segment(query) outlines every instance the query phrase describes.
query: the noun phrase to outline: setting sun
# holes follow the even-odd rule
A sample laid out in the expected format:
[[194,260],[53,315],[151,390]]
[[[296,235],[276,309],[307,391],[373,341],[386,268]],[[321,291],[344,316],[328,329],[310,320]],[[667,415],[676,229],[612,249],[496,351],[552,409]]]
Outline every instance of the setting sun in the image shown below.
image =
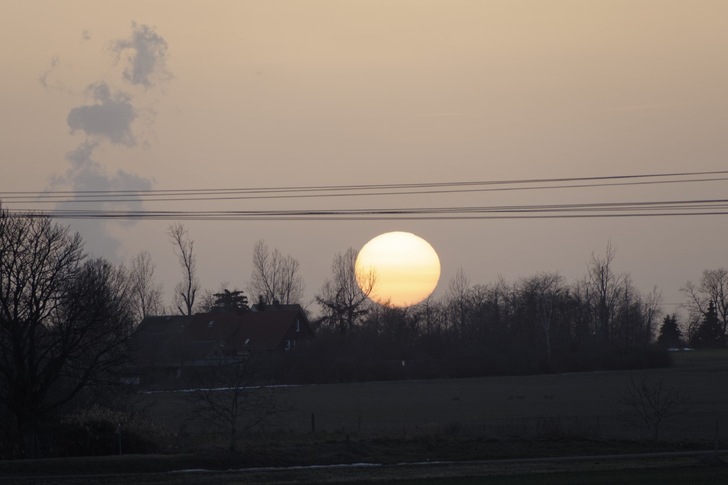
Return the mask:
[[389,232],[375,237],[362,247],[356,261],[356,275],[359,286],[373,301],[385,305],[404,307],[416,304],[428,297],[436,287],[440,274],[440,263],[437,253],[427,241],[413,234],[406,232]]

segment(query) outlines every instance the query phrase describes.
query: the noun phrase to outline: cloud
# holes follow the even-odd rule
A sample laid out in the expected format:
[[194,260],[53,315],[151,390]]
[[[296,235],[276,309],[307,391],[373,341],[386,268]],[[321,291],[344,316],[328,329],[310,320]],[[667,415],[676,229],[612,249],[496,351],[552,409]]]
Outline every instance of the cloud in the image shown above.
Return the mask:
[[[67,154],[66,158],[72,164],[64,178],[74,191],[140,191],[152,189],[152,180],[121,170],[112,175],[107,174],[104,166],[93,158],[94,151],[99,147],[98,142],[86,141]],[[137,209],[141,207],[141,202],[134,197],[125,194],[123,202],[112,202],[116,206],[121,206],[131,209]],[[109,202],[103,202],[99,205],[112,204]],[[114,199],[115,197],[112,193],[109,198]]]
[[[136,192],[150,190],[153,186],[153,180],[119,169],[115,173],[109,174],[103,164],[94,158],[94,153],[101,144],[97,141],[86,140],[65,156],[70,165],[65,174],[54,178],[51,183],[49,189],[56,190],[60,187],[70,188],[76,195],[72,199],[58,204],[55,209],[60,211],[85,209],[102,210],[124,209],[129,210],[143,210],[143,204]],[[110,230],[111,222],[96,220],[82,220],[73,220],[72,226],[83,235],[85,243],[93,253],[109,255],[116,257],[120,255],[121,242]],[[106,193],[104,199],[93,201],[93,207],[89,207],[89,202],[86,197],[90,191]],[[134,221],[116,222],[130,226]],[[120,190],[128,193],[118,194]]]
[[130,38],[119,40],[114,43],[112,49],[117,55],[117,60],[126,54],[127,67],[123,70],[123,76],[125,80],[135,85],[141,85],[147,88],[153,85],[156,80],[168,79],[171,75],[166,69],[167,50],[168,46],[166,41],[147,25],[138,25],[133,21],[132,26],[132,34]]
[[[70,199],[57,205],[55,210],[143,210],[143,202],[138,193],[152,189],[154,180],[124,170],[111,168],[97,158],[102,148],[112,147],[135,148],[137,144],[134,127],[139,124],[152,124],[153,112],[140,101],[156,94],[146,89],[172,76],[166,69],[167,42],[149,27],[132,23],[132,32],[129,38],[113,41],[111,50],[116,56],[117,63],[123,60],[123,72],[117,71],[86,87],[84,103],[71,108],[67,115],[67,124],[72,134],[80,133],[84,137],[75,149],[66,154],[66,171],[52,178],[49,190],[67,189],[75,193]],[[113,232],[121,225],[132,225],[133,221],[86,219],[73,219],[72,226],[82,234],[89,249],[98,254],[120,256],[121,240]],[[54,57],[48,70],[40,76],[39,81],[46,89],[62,89],[63,85],[56,81],[59,58]],[[92,40],[91,33],[83,30],[81,37],[84,43]],[[89,197],[91,191],[99,193],[100,197]],[[117,87],[123,83],[126,89],[122,90]]]
[[80,130],[90,137],[100,137],[105,138],[117,145],[132,146],[136,145],[136,141],[130,127],[137,116],[135,108],[132,104],[130,96],[122,92],[113,93],[107,83],[102,81],[88,87],[87,92],[93,99],[95,103],[72,108],[67,117],[67,123],[73,133]]

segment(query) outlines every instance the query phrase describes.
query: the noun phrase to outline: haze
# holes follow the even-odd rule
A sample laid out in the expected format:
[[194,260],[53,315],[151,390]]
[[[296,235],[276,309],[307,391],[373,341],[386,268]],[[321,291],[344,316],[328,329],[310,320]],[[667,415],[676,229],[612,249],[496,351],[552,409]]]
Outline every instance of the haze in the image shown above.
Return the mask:
[[[728,151],[728,62],[728,3],[721,1],[457,1],[155,1],[5,2],[0,40],[4,82],[0,94],[0,149],[3,155],[0,192],[59,190],[146,190],[445,182],[600,176],[725,170]],[[639,290],[661,289],[667,312],[683,299],[678,289],[688,280],[698,280],[703,269],[727,266],[725,215],[591,219],[336,221],[185,221],[196,248],[202,288],[247,287],[253,246],[258,239],[300,260],[308,303],[328,275],[333,256],[387,231],[413,231],[437,248],[443,269],[437,296],[461,266],[473,283],[490,283],[501,275],[510,281],[544,271],[558,271],[571,281],[583,275],[591,254],[603,252],[608,240],[616,250],[615,270],[630,273]],[[450,206],[714,199],[725,198],[725,180],[676,184],[457,194],[443,199]],[[180,277],[177,262],[165,230],[170,221],[71,221],[91,252],[120,262],[148,249],[168,294]],[[121,208],[197,210],[327,209],[434,205],[433,196],[292,200],[242,200],[159,204],[126,203]],[[54,207],[3,200],[5,207],[50,209]]]

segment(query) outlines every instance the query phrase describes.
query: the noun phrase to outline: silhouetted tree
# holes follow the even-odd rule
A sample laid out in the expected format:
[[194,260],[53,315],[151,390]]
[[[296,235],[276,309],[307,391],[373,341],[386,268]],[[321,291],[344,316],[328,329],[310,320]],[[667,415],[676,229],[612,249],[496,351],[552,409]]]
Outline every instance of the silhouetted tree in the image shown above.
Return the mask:
[[365,283],[360,287],[357,277],[356,263],[357,253],[355,249],[350,248],[344,253],[335,255],[331,268],[332,272],[331,279],[327,279],[316,298],[323,310],[322,322],[326,325],[336,328],[342,336],[350,333],[355,324],[369,311],[367,303],[369,295],[374,288],[375,280],[373,274],[363,275],[358,278]]
[[182,268],[183,278],[175,287],[174,301],[177,308],[182,315],[192,315],[196,297],[199,289],[199,282],[197,277],[196,262],[196,258],[194,254],[194,242],[188,236],[188,232],[184,225],[178,223],[170,226],[168,230],[168,234],[173,245],[180,264]]
[[663,380],[653,380],[645,378],[636,379],[631,375],[629,385],[618,399],[623,408],[618,416],[635,425],[643,426],[653,441],[657,441],[660,435],[660,431],[665,423],[676,419],[686,413],[690,407],[688,395],[680,389],[666,385]]
[[47,216],[38,214],[12,215],[0,208],[0,404],[10,413],[11,421],[3,421],[3,426],[14,425],[19,446],[28,455],[34,454],[36,432],[45,419],[71,400],[85,387],[109,379],[109,372],[125,360],[125,344],[135,324],[130,295],[130,286],[126,273],[103,259],[87,260],[82,248],[83,244],[79,234],[71,234],[68,227],[55,224]]
[[470,282],[468,278],[461,267],[457,270],[455,275],[449,283],[447,293],[445,297],[445,304],[448,310],[449,324],[453,328],[460,339],[465,339],[470,332],[472,311],[469,292],[470,292]]
[[714,270],[704,270],[698,285],[688,281],[682,290],[687,296],[687,306],[690,313],[688,328],[688,337],[692,338],[693,335],[701,325],[710,304],[714,305],[716,314],[724,335],[728,332],[728,269],[723,268],[719,268]]
[[656,290],[646,296],[641,295],[634,287],[628,274],[614,274],[613,265],[616,252],[609,243],[603,257],[593,255],[589,265],[587,278],[574,286],[572,292],[581,308],[578,313],[578,330],[579,338],[584,344],[610,352],[626,352],[649,345],[653,337],[654,329],[659,311],[660,295]]
[[214,294],[215,299],[213,307],[211,311],[234,313],[240,313],[249,310],[248,301],[247,296],[240,290],[235,290],[231,291],[227,289],[223,289],[222,291]]
[[604,257],[593,255],[588,267],[587,290],[591,295],[590,303],[592,308],[594,335],[597,335],[602,344],[610,346],[613,341],[613,324],[624,278],[624,275],[615,274],[612,267],[616,251],[609,242]]
[[694,348],[720,348],[725,346],[725,336],[722,325],[720,323],[716,311],[715,306],[712,301],[708,304],[708,308],[704,315],[702,322],[693,336],[690,343]]
[[193,388],[183,394],[183,399],[192,404],[191,414],[195,419],[202,418],[211,425],[227,433],[229,438],[229,450],[235,451],[242,433],[262,423],[268,418],[279,411],[280,404],[274,387],[262,385],[264,373],[263,361],[252,356],[245,359],[234,359],[206,369],[197,382],[191,382]]
[[676,315],[666,315],[660,328],[659,335],[657,339],[657,344],[661,347],[666,349],[669,348],[677,348],[683,346],[683,338],[682,333],[678,325]]
[[161,284],[154,283],[154,272],[155,266],[148,251],[142,251],[131,262],[128,270],[131,289],[131,295],[136,323],[141,322],[145,317],[157,315],[161,314],[163,310],[162,295],[162,289]]
[[304,283],[300,273],[300,265],[298,261],[289,255],[285,257],[277,248],[271,252],[264,241],[260,240],[256,243],[253,253],[253,267],[249,290],[252,295],[261,295],[266,304],[290,304],[301,303],[304,287]]
[[557,273],[542,273],[531,278],[524,280],[521,285],[521,291],[524,299],[532,305],[535,318],[543,334],[546,356],[546,362],[550,365],[552,358],[552,332],[559,323],[558,312],[560,294],[564,291],[563,286],[563,277]]

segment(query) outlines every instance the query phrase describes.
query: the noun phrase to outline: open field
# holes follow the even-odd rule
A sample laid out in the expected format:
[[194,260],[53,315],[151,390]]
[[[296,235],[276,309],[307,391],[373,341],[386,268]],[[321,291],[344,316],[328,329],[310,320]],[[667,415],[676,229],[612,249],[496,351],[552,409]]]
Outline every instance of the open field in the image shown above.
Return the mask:
[[[643,430],[617,417],[618,412],[624,408],[618,403],[632,376],[636,379],[662,380],[666,386],[684,391],[689,397],[689,412],[678,419],[661,425],[661,439],[714,442],[718,421],[718,440],[728,441],[728,351],[694,352],[675,353],[675,367],[635,371],[614,371],[526,376],[505,376],[454,380],[402,381],[301,386],[280,389],[280,398],[288,404],[288,410],[280,414],[268,428],[270,435],[290,435],[309,434],[332,435],[401,437],[444,434],[500,438],[517,437],[568,436],[608,439],[639,439],[644,437]],[[162,423],[174,434],[183,429],[192,432],[198,427],[188,421],[189,415],[178,393],[149,394],[150,411],[155,421]]]
[[[722,450],[728,447],[728,355],[726,351],[675,353],[675,367],[631,372],[603,372],[449,380],[384,382],[290,387],[281,389],[281,398],[290,405],[264,430],[242,439],[243,453],[224,452],[225,437],[190,415],[189,404],[176,393],[166,392],[143,395],[152,419],[166,427],[166,454],[0,462],[0,483],[106,483],[198,483],[395,483],[458,484],[481,483],[483,477],[495,484],[573,483],[707,483],[728,482],[728,454],[711,452],[716,444]],[[664,382],[667,387],[683,389],[691,399],[688,413],[663,427],[659,443],[645,440],[643,430],[616,417],[618,398],[632,377]]]

